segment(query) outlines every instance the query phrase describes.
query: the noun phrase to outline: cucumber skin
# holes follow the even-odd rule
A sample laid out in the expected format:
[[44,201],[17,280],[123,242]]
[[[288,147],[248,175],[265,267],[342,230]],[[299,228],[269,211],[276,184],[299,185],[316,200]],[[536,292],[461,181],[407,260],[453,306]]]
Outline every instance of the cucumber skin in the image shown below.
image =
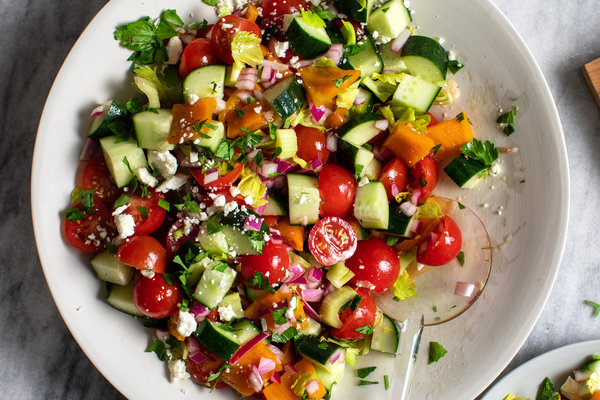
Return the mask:
[[199,342],[223,360],[228,361],[239,348],[239,344],[221,334],[215,326],[206,318],[198,327],[194,335]]
[[[321,342],[318,337],[309,336],[304,338],[300,339],[295,342],[296,351],[313,361],[321,365],[326,366],[332,355],[342,347],[333,343],[325,341]],[[318,346],[324,347],[322,343],[326,344],[325,348],[321,348]]]
[[367,23],[368,19],[370,15],[373,2],[369,0],[365,0],[367,6],[363,7],[355,0],[336,0],[336,7],[341,13],[345,14],[350,18],[355,20],[359,22]]
[[410,233],[409,230],[410,225],[414,217],[408,217],[401,212],[395,202],[392,202],[390,205],[388,229],[383,231],[391,235],[397,236],[408,237]]
[[107,113],[102,121],[99,125],[95,130],[88,133],[88,137],[96,139],[99,139],[103,137],[108,136],[113,134],[113,132],[109,126],[117,123],[122,124],[123,128],[127,128],[129,122],[130,114],[128,110],[121,104],[117,101],[113,100],[110,105]]
[[425,36],[411,35],[403,47],[401,54],[402,57],[413,56],[417,56],[426,58],[432,62],[440,71],[444,79],[446,79],[448,66],[448,57],[446,51],[438,42],[431,38]]
[[311,37],[312,40],[300,40],[308,35],[297,22],[295,18],[290,24],[285,34],[285,36],[288,40],[293,51],[299,56],[304,59],[311,59],[327,51],[331,45],[331,43],[327,43]]
[[486,170],[487,168],[484,164],[474,159],[468,158],[463,155],[459,155],[454,159],[444,168],[444,172],[460,187],[465,187],[466,184],[478,174]]
[[[288,87],[277,97],[270,102],[273,107],[283,120],[287,119],[291,115],[302,107],[302,105],[306,102],[303,87],[297,82],[296,78],[292,78]],[[287,81],[282,81],[281,84]]]
[[356,116],[349,120],[337,130],[338,137],[342,138],[347,132],[351,130],[357,126],[366,122],[375,121],[386,119],[382,115],[369,112],[364,113]]

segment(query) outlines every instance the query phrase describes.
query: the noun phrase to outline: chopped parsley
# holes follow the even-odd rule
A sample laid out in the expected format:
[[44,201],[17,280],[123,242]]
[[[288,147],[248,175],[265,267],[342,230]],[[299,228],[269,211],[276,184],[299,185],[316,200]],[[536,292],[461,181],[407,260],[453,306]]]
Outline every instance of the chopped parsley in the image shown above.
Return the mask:
[[429,359],[428,364],[432,364],[434,362],[438,362],[446,353],[447,355],[447,350],[440,344],[437,342],[430,342],[429,353]]
[[247,281],[248,285],[265,291],[272,294],[274,293],[274,290],[270,283],[269,278],[265,277],[263,273],[255,271],[253,277],[248,277]]
[[287,309],[285,308],[281,308],[276,310],[272,314],[274,322],[279,325],[285,324],[287,321],[287,317],[286,319],[285,314]]
[[512,135],[515,131],[514,123],[516,123],[516,119],[518,110],[518,106],[514,106],[511,110],[506,113],[501,115],[497,119],[495,123],[505,125],[503,129],[504,135],[508,136]]
[[147,352],[154,352],[161,361],[167,361],[169,357],[168,356],[166,350],[166,346],[164,342],[158,339],[155,339],[153,343],[144,351]]
[[234,111],[238,118],[240,118],[244,116],[244,111],[240,109],[235,109]]
[[424,176],[420,176],[419,179],[419,185],[421,188],[425,188],[426,187],[428,183],[423,177]]
[[158,200],[158,204],[159,206],[167,211],[170,211],[170,203],[167,201],[161,198]]
[[600,304],[597,303],[589,300],[585,300],[584,302],[585,304],[594,308],[593,318],[597,318],[600,313]]
[[198,30],[203,31],[207,28],[208,24],[207,20],[205,19],[201,20],[203,21],[196,22],[189,25],[188,28],[190,30]]
[[[233,160],[235,153],[236,149],[240,150],[243,153],[246,149],[252,148],[256,145],[261,142],[262,138],[261,136],[253,132],[249,132],[244,136],[238,138],[234,140],[224,139],[219,145],[216,152],[215,151],[215,156],[227,160]],[[238,161],[243,162],[244,160],[240,158]]]
[[148,209],[146,207],[140,206],[136,206],[136,208],[142,217],[143,218],[148,218]]
[[388,375],[384,375],[384,386],[386,391],[389,390],[390,385],[389,384],[389,377]]
[[464,266],[465,262],[465,255],[463,251],[459,251],[459,252],[456,258],[459,262],[462,268]]
[[358,384],[358,386],[372,385],[379,384],[379,382],[378,381],[374,381],[360,380]]
[[357,332],[361,333],[365,335],[369,335],[373,333],[374,327],[370,325],[366,325],[355,329],[353,329]]
[[345,75],[345,76],[334,81],[334,85],[336,88],[340,88],[343,83],[348,79],[352,77],[351,75]]
[[218,383],[223,372],[223,371],[231,369],[231,365],[229,363],[225,362],[220,368],[217,372],[211,374],[207,379],[207,383],[210,382],[214,382],[214,383],[211,388],[210,392],[212,392],[216,387]]
[[491,166],[491,165],[498,157],[498,151],[494,144],[487,140],[483,142],[473,137],[472,141],[467,143],[460,148],[460,151],[466,156],[473,159],[479,161],[487,167]]
[[356,372],[358,377],[362,379],[367,377],[368,376],[374,371],[375,371],[377,367],[375,366],[371,366],[373,367],[367,367],[358,369]]
[[127,204],[130,200],[130,199],[131,198],[124,194],[123,194],[115,201],[114,205],[114,209],[116,209],[122,206]]
[[559,393],[555,389],[552,383],[547,376],[542,383],[540,388],[540,392],[536,399],[537,400],[559,400],[561,397]]
[[439,150],[441,146],[441,142],[440,144],[435,145],[432,150],[433,150],[433,154],[436,155]]
[[283,333],[279,335],[280,334],[273,333],[271,337],[271,340],[276,343],[285,343],[294,338],[298,333],[295,327],[288,327]]
[[349,308],[353,311],[355,311],[358,307],[359,306],[361,301],[362,301],[362,297],[358,295],[356,295],[356,296],[341,307],[340,311],[343,312],[349,309]]
[[86,219],[86,218],[82,211],[76,208],[73,208],[66,210],[65,215],[66,220],[71,221],[82,220]]
[[465,209],[465,207],[462,203],[458,202],[457,201],[459,209],[461,210]]
[[462,63],[457,60],[450,60],[448,63],[448,68],[452,74],[455,74],[463,68],[464,66]]

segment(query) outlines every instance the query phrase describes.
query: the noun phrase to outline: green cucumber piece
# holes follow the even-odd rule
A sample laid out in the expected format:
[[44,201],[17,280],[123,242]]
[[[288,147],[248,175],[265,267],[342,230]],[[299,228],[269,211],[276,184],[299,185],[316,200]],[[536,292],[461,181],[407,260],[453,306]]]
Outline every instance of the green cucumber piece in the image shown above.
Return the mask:
[[362,88],[358,88],[360,96],[364,96],[366,99],[364,103],[359,105],[355,104],[348,110],[348,119],[352,119],[362,114],[367,113],[371,113],[373,109],[374,103],[374,96],[372,92],[368,90]]
[[393,0],[384,4],[372,12],[368,20],[367,29],[372,33],[377,32],[382,36],[392,39],[397,38],[400,34],[412,20],[409,10],[404,5],[403,0]]
[[327,51],[332,44],[325,27],[316,27],[307,23],[302,15],[297,15],[291,21],[285,34],[286,38],[289,42],[291,48],[299,57],[306,59],[310,59]]
[[347,169],[359,178],[364,177],[367,171],[368,164],[370,164],[374,157],[373,153],[362,147],[358,147],[345,141],[340,139],[337,144],[337,160],[340,165]]
[[370,76],[374,73],[381,73],[383,70],[383,62],[375,44],[375,43],[370,35],[366,35],[364,40],[365,48],[358,53],[347,57],[342,60],[340,67],[346,69],[360,70],[362,79],[363,78]]
[[442,87],[413,75],[405,74],[403,79],[399,84],[393,96],[392,102],[407,107],[412,107],[417,111],[423,113],[427,112],[435,100]]
[[[236,271],[228,266],[222,271],[214,268],[217,266],[209,266],[204,272],[193,294],[194,299],[209,308],[214,309],[217,304],[220,303],[233,284],[237,275]],[[227,264],[222,263],[217,263],[222,266]]]
[[408,237],[412,236],[412,233],[410,229],[412,224],[415,217],[414,215],[410,217],[401,212],[398,206],[395,202],[391,202],[389,208],[389,223],[387,228],[386,233],[397,236]]
[[306,101],[303,87],[298,83],[296,78],[293,76],[279,82],[267,90],[263,94],[264,98],[275,110],[284,121],[286,119],[300,109]]
[[318,186],[318,180],[316,177],[300,174],[291,174],[287,174],[289,211],[290,224],[295,225],[306,225],[313,224],[319,219],[320,198],[320,194]]
[[487,176],[488,167],[479,161],[471,158],[468,158],[461,154],[452,160],[444,169],[444,171],[459,187],[469,189],[474,188],[483,179]]
[[134,172],[138,169],[148,167],[144,151],[138,147],[137,142],[131,138],[124,140],[120,139],[116,136],[107,136],[100,139],[100,143],[104,156],[105,161],[111,175],[119,188],[126,186],[134,176]]
[[373,8],[374,0],[337,0],[335,3],[336,7],[339,12],[344,14],[350,18],[363,23],[367,22]]
[[338,363],[344,363],[339,359],[335,362],[331,362],[332,356],[338,351],[343,351],[342,347],[334,343],[327,341],[321,341],[320,338],[313,336],[307,336],[299,339],[295,342],[296,351],[305,357],[325,368],[326,370],[331,372],[333,366]]
[[217,309],[218,311],[222,307],[224,308],[231,307],[233,317],[229,320],[242,319],[245,315],[242,306],[241,299],[239,293],[235,292],[236,293],[231,293],[225,296],[222,301],[218,304]]
[[218,323],[205,319],[198,327],[195,333],[196,339],[209,350],[225,361],[229,360],[241,346],[257,335],[260,331],[250,320],[244,319],[234,322],[229,327],[225,327]]
[[334,385],[339,383],[344,375],[346,362],[337,362],[329,366],[329,369],[326,368],[317,363],[313,363],[314,368],[326,389],[330,392],[334,387]]
[[96,273],[99,279],[108,282],[118,285],[127,285],[130,281],[133,275],[134,269],[130,266],[116,259],[116,255],[107,251],[102,252],[97,254],[90,260],[90,262]]
[[245,288],[246,292],[246,296],[247,296],[249,301],[252,302],[254,301],[266,293],[264,290],[252,288],[251,287],[247,287]]
[[126,131],[127,122],[129,115],[129,111],[121,104],[113,100],[110,100],[103,104],[103,112],[92,120],[92,124],[88,133],[88,137],[97,139],[114,134],[113,133],[113,129],[118,128]]
[[388,229],[389,221],[389,206],[387,198],[387,194],[384,186],[381,181],[369,181],[371,182],[357,188],[354,209],[354,215],[357,219],[362,227],[374,229]]
[[194,103],[196,100],[208,97],[221,98],[224,96],[224,90],[226,70],[226,65],[208,65],[196,69],[189,74],[185,79],[183,83],[183,91],[184,99],[189,103]]
[[446,80],[448,65],[448,56],[446,51],[439,42],[431,38],[425,36],[413,35],[407,40],[402,49],[401,56],[407,67],[409,72],[413,75],[430,82],[439,82]]
[[385,314],[381,314],[383,316],[381,325],[375,327],[373,332],[370,349],[387,353],[396,354],[398,347],[400,335],[398,328],[394,320]]
[[107,288],[107,294],[106,299],[107,303],[116,309],[130,315],[143,317],[143,314],[136,308],[133,298],[133,290],[136,280],[137,279],[131,279],[127,285],[117,285],[107,282],[106,286]]
[[169,134],[172,122],[172,110],[168,109],[156,109],[152,111],[143,111],[133,115],[132,119],[136,135],[138,146],[145,149],[160,151],[170,150],[174,149],[175,145],[169,143],[167,139]]
[[262,215],[269,216],[279,216],[286,215],[285,199],[283,199],[278,195],[272,191],[268,191],[268,202],[265,206]]
[[397,73],[407,72],[408,68],[401,56],[401,54],[393,52],[391,49],[392,42],[390,42],[385,44],[378,47],[384,66],[384,70],[391,70]]
[[376,180],[379,178],[382,168],[382,163],[374,157],[367,166],[365,170],[365,174],[364,175],[365,177],[371,180]]
[[344,261],[340,261],[332,266],[326,274],[327,279],[333,284],[333,286],[339,289],[353,278],[355,274],[351,270],[346,267]]
[[229,246],[226,235],[221,231],[210,234],[203,236],[199,238],[199,243],[201,248],[212,256],[218,256],[229,253]]
[[382,131],[375,126],[376,121],[384,119],[384,117],[378,114],[370,113],[364,113],[348,121],[338,129],[337,133],[339,138],[355,146],[359,147],[371,140]]
[[210,124],[215,126],[214,130],[209,128],[206,134],[211,137],[200,137],[195,140],[194,144],[202,147],[207,148],[214,152],[216,152],[220,144],[225,137],[225,127],[222,122],[213,120]]
[[240,75],[243,68],[242,67],[238,67],[236,63],[232,66],[227,66],[226,69],[225,84],[224,82],[225,87],[228,87],[235,88],[238,79]]

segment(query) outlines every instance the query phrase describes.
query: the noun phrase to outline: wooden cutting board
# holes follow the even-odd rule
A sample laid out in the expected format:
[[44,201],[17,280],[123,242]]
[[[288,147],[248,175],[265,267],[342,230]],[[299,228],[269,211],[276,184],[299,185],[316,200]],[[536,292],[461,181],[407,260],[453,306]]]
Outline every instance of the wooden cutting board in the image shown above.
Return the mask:
[[590,89],[591,90],[598,105],[600,108],[600,58],[597,59],[586,64],[581,68],[585,79]]

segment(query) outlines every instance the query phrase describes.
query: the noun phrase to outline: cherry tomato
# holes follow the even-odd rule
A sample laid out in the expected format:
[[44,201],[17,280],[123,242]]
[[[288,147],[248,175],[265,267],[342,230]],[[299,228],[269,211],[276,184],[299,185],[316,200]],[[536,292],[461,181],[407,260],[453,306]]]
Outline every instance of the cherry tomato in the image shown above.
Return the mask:
[[234,62],[231,50],[231,44],[236,34],[241,31],[244,31],[252,33],[262,39],[262,34],[261,30],[257,24],[253,22],[236,15],[231,14],[219,19],[213,28],[211,35],[211,44],[214,52],[220,60],[227,64],[232,65]]
[[284,245],[280,243],[276,244],[271,241],[268,241],[261,255],[248,256],[244,256],[239,259],[241,266],[240,272],[244,282],[252,281],[256,273],[262,273],[265,278],[268,278],[271,285],[279,283],[285,278],[287,270],[289,266],[289,255]]
[[329,216],[336,217],[345,217],[352,209],[357,188],[357,184],[353,175],[346,169],[336,164],[325,164],[319,174],[318,183],[321,198],[320,211],[321,218]]
[[353,256],[346,261],[346,267],[350,269],[355,275],[349,282],[358,287],[362,287],[372,292],[378,293],[388,290],[395,283],[400,271],[400,265],[397,252],[382,239],[378,238],[373,238],[358,242],[357,248]]
[[210,40],[205,38],[197,38],[192,41],[185,47],[181,56],[179,70],[179,74],[183,79],[192,71],[200,67],[208,65],[221,64],[219,59],[213,50]]
[[128,203],[128,207],[122,212],[132,215],[135,223],[135,234],[147,234],[155,232],[160,227],[164,220],[166,215],[166,210],[159,205],[159,200],[163,198],[163,194],[151,191],[149,198],[142,197],[137,195],[129,195],[130,199]]
[[[193,381],[202,385],[208,385],[211,387],[216,383],[213,381],[209,382],[208,379],[212,374],[218,373],[221,367],[224,363],[224,361],[207,349],[201,344],[197,343],[200,347],[200,352],[207,358],[200,363],[195,363],[189,356],[186,362],[187,366],[187,370]],[[221,388],[227,386],[227,385],[219,380],[216,384],[216,388]]]
[[167,258],[166,251],[159,241],[152,237],[147,235],[137,235],[126,239],[119,247],[116,256],[116,258],[124,263],[142,271],[147,270],[157,273],[162,273],[165,271]]
[[208,183],[204,183],[205,175],[200,168],[190,168],[189,170],[199,184],[206,188],[214,190],[219,189],[223,189],[228,187],[232,185],[242,172],[244,164],[239,162],[231,171],[224,175],[220,176],[215,180]]
[[262,23],[262,28],[268,28],[274,25],[281,29],[283,26],[283,17],[287,14],[299,13],[301,9],[308,10],[311,8],[306,0],[264,0],[262,3],[262,14],[263,18]]
[[182,217],[172,224],[166,236],[166,247],[168,259],[171,259],[179,250],[182,245],[188,240],[192,240],[197,237],[200,230],[200,225],[199,223],[189,226],[189,221],[187,221],[187,217]]
[[339,317],[343,324],[340,328],[333,328],[331,331],[332,336],[342,340],[349,340],[362,339],[367,335],[362,332],[368,332],[373,327],[375,322],[377,309],[374,301],[370,294],[365,289],[356,289],[357,295],[361,297],[360,301],[354,310],[349,308],[342,312]]
[[[75,220],[71,221],[65,220],[65,233],[70,243],[79,250],[85,253],[91,254],[101,252],[104,248],[104,242],[108,241],[116,236],[116,230],[112,227],[110,214],[104,205],[96,195],[94,198],[93,213],[83,212],[85,219]],[[81,212],[81,203],[73,207]]]
[[120,195],[117,187],[113,180],[107,167],[103,156],[98,156],[88,162],[84,168],[82,178],[82,186],[84,190],[96,190],[96,196],[101,199],[105,206],[111,208],[118,196]]
[[427,112],[427,116],[428,114],[431,118],[430,122],[427,126],[427,127],[435,125],[438,123],[437,119],[429,112]]
[[433,230],[428,235],[426,239],[419,244],[417,255],[417,262],[431,266],[440,266],[448,263],[457,257],[461,249],[462,243],[462,235],[460,229],[454,220],[448,216],[444,216]]
[[343,219],[336,217],[326,217],[318,221],[310,231],[308,242],[309,250],[318,262],[326,266],[331,266],[338,262],[350,258],[355,252],[357,245],[357,237],[351,225]]
[[439,176],[439,168],[437,163],[431,155],[428,155],[417,163],[410,170],[410,174],[412,178],[410,186],[415,189],[421,189],[421,200],[431,194],[437,184]]
[[136,307],[143,315],[152,318],[160,319],[168,317],[178,310],[178,305],[182,299],[179,286],[173,285],[169,285],[162,274],[155,274],[152,278],[140,277],[135,284],[133,291],[133,300]]
[[316,128],[306,127],[298,124],[295,129],[297,137],[298,150],[297,151],[297,156],[310,163],[316,158],[318,157],[322,164],[326,163],[329,156],[329,152],[326,147],[326,137],[322,130]]
[[394,193],[397,194],[404,191],[407,184],[408,176],[407,170],[402,161],[398,158],[394,158],[384,166],[381,172],[378,180],[384,184],[389,202],[394,198]]

